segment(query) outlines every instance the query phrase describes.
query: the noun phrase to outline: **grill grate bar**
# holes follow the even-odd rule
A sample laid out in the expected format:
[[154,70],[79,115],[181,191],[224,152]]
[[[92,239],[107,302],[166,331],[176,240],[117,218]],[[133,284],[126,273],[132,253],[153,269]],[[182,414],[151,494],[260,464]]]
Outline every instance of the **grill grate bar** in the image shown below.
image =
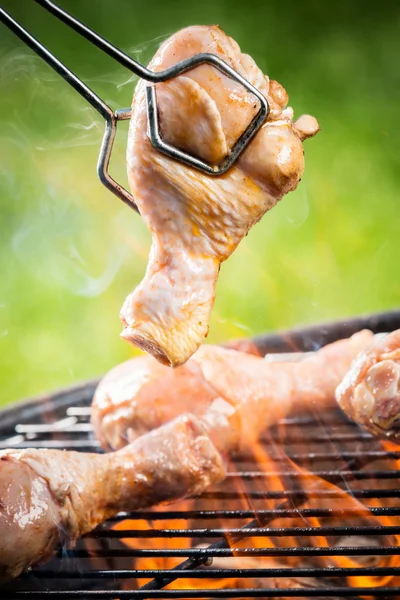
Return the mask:
[[[361,430],[356,430],[350,433],[348,432],[336,432],[320,434],[312,434],[306,437],[309,443],[327,443],[332,444],[332,442],[344,442],[342,441],[351,442],[357,442],[369,440],[374,440],[373,436]],[[273,431],[266,437],[261,438],[261,443],[269,443],[272,441],[276,443],[282,443],[283,439],[279,432]],[[291,445],[300,444],[304,445],[304,437],[298,436],[293,433],[284,438],[285,443]]]
[[68,407],[66,411],[67,416],[71,416],[84,417],[90,418],[91,414],[91,407],[89,406],[71,406],[73,407]]
[[0,442],[0,449],[23,449],[30,448],[33,446],[38,449],[43,448],[48,449],[77,450],[85,452],[99,452],[101,449],[100,445],[97,441],[85,439],[86,440],[51,440],[53,439],[45,440],[35,440],[35,442],[29,441],[13,441],[13,438],[9,438],[4,441]]
[[[181,578],[193,578],[197,579],[208,578],[238,578],[242,579],[255,577],[260,578],[287,577],[295,578],[310,577],[327,577],[327,570],[323,568],[302,568],[285,567],[281,568],[233,569],[215,569],[211,568],[193,569],[188,569],[182,572]],[[26,579],[32,576],[42,579],[77,579],[96,578],[113,579],[146,578],[152,577],[163,578],[172,574],[170,569],[140,569],[84,570],[80,571],[64,570],[41,570],[35,569],[28,575],[22,576]],[[329,567],[329,577],[366,576],[371,577],[400,576],[400,567],[365,567],[341,568]]]
[[[16,425],[15,429],[17,433],[24,433],[28,432],[39,433],[52,433],[56,431],[65,431],[69,433],[85,433],[93,431],[92,425],[88,419],[82,419],[83,416],[90,415],[90,407],[71,407],[66,412],[67,418],[51,423],[38,423],[20,424]],[[357,441],[370,439],[374,438],[368,433],[357,429],[351,432],[345,431],[336,431],[329,433],[311,435],[307,438],[309,442],[316,442],[353,441]],[[269,441],[282,442],[282,437],[278,431],[273,431],[260,438],[260,442],[271,442]],[[300,436],[285,436],[285,442],[289,441],[290,444],[303,443],[305,439]],[[314,426],[318,424],[314,422]]]
[[339,509],[327,508],[284,508],[252,510],[245,509],[241,510],[197,510],[167,511],[137,511],[137,513],[128,513],[109,519],[109,522],[115,521],[119,521],[123,518],[132,519],[142,519],[152,521],[168,519],[192,519],[196,518],[200,519],[223,518],[232,519],[255,518],[259,521],[267,519],[295,518],[312,517],[336,518],[354,516],[360,517],[377,516],[400,516],[400,506],[398,507],[382,507],[356,508]]
[[[342,452],[306,453],[298,454],[288,452],[286,456],[270,452],[267,458],[276,463],[287,462],[288,457],[299,464],[310,460],[314,462],[323,461],[347,461],[355,459],[369,460],[378,460],[387,459],[400,460],[400,451],[373,450],[368,452],[362,452],[358,451],[350,452]],[[64,448],[78,449],[84,451],[89,448],[92,450],[100,449],[99,443],[94,440],[92,441],[86,439],[66,442],[61,440],[35,440],[35,448]],[[0,449],[13,448],[26,448],[32,446],[32,442],[26,441],[17,441],[13,443],[13,438],[9,438],[5,441],[0,443]],[[240,476],[241,478],[270,476],[270,473],[250,472],[238,473],[240,474],[231,473],[230,476]],[[78,424],[73,426],[73,429],[80,432],[88,432],[87,424]],[[63,433],[71,433],[70,428],[66,428],[60,431],[57,428],[51,429],[49,425],[48,430],[54,432],[59,431]],[[29,428],[26,426],[23,431],[29,435],[36,435],[34,428]],[[250,461],[252,457],[245,455],[240,456],[241,461]],[[286,475],[291,476],[289,471]],[[38,429],[38,434],[42,431]]]
[[367,471],[342,469],[344,470],[317,470],[300,472],[298,471],[247,471],[235,473],[228,473],[228,477],[234,479],[234,478],[242,480],[251,479],[287,478],[302,479],[308,478],[313,480],[317,477],[331,481],[339,481],[355,479],[357,480],[380,479],[399,479],[399,470],[383,470]]
[[[187,557],[205,559],[216,556],[223,557],[244,557],[248,556],[267,557],[279,557],[286,556],[303,557],[310,556],[314,557],[325,556],[378,556],[400,555],[400,547],[387,545],[383,547],[375,546],[339,546],[333,547],[317,546],[262,548],[223,547],[223,543],[217,543],[206,547],[190,548],[134,549],[129,548],[100,550],[93,549],[89,551],[81,549],[75,549],[70,551],[60,550],[58,556],[65,558],[113,557],[118,558],[173,557]],[[247,534],[242,534],[242,538],[248,538]]]
[[61,432],[68,431],[69,428],[77,423],[77,419],[74,417],[67,417],[49,424],[45,423],[23,424],[16,424],[15,429],[16,433],[48,433]]
[[[285,428],[290,427],[303,426],[312,427],[321,424],[320,415],[311,413],[307,415],[298,415],[291,417],[285,418],[279,421],[279,425]],[[323,422],[324,426],[329,428],[337,426],[344,426],[359,429],[356,423],[348,419],[346,416],[335,411],[330,414],[327,411],[324,415]]]
[[[302,495],[302,492],[295,490],[289,490],[285,491],[270,491],[260,492],[258,491],[246,492],[246,498],[251,499],[263,499],[270,500],[274,499],[295,498]],[[400,489],[395,489],[381,490],[355,490],[351,492],[352,497],[359,498],[400,498]],[[344,493],[334,490],[319,490],[307,493],[308,499],[315,498],[324,499],[333,498],[345,498]],[[242,497],[239,492],[207,492],[202,495],[202,499],[241,499]]]
[[[78,435],[93,432],[91,424],[86,422],[81,421],[59,429],[52,424],[46,425],[33,424],[27,425],[20,425],[15,428],[15,431],[20,434],[28,433],[37,435],[52,434],[59,432]],[[373,440],[372,435],[359,431],[352,433],[333,433],[330,435],[310,435],[307,439],[309,443],[328,443],[332,445],[337,442],[360,442],[369,440]],[[270,436],[261,440],[262,443],[269,443],[273,442],[276,444],[283,443],[282,437],[276,432],[272,432]],[[285,443],[291,445],[304,444],[304,438],[294,436],[285,438]],[[10,443],[18,444],[20,439],[21,443],[25,439],[20,435],[9,437]],[[88,443],[88,438],[84,437],[82,439],[68,440],[68,444],[72,442],[76,444],[80,443],[84,445]],[[47,437],[46,441],[51,443],[53,441],[51,437]],[[96,440],[89,440],[89,441],[99,445]],[[246,458],[246,454],[242,454],[239,458]]]
[[[246,529],[246,537],[271,537],[300,536],[331,536],[360,535],[395,535],[400,534],[400,526],[381,526],[345,526],[323,527],[298,527],[276,528],[265,528],[255,527]],[[97,528],[98,529],[86,535],[86,537],[115,539],[144,538],[156,539],[167,538],[196,538],[200,537],[207,538],[211,538],[225,536],[235,536],[243,534],[243,528],[187,529],[131,529],[127,531],[121,530],[114,530]]]
[[29,425],[19,425],[15,428],[17,433],[28,433],[41,434],[52,433],[60,431],[60,432],[72,434],[77,433],[85,433],[92,432],[92,426],[88,423],[78,423],[75,417],[68,417],[70,420],[70,424],[66,425],[61,425],[60,422],[56,422],[53,424],[45,424],[41,425],[37,424]]
[[20,591],[14,593],[13,598],[23,598],[28,597],[34,600],[40,600],[47,597],[58,598],[58,597],[71,599],[80,598],[96,598],[100,599],[117,598],[217,598],[247,598],[251,597],[272,598],[279,598],[296,597],[306,599],[311,597],[328,598],[342,597],[360,598],[360,596],[391,597],[398,597],[400,593],[400,587],[337,587],[301,588],[297,589],[289,588],[274,588],[273,589],[247,588],[240,589],[236,588],[214,589],[196,589],[142,590],[83,590],[71,591],[65,590],[37,591]]
[[[87,451],[88,448],[101,449],[100,445],[95,439],[91,439],[86,437],[82,439],[69,439],[63,441],[51,438],[46,438],[39,432],[32,431],[27,432],[25,438],[23,434],[15,435],[0,441],[0,449],[13,448],[17,449],[32,446],[32,442],[26,440],[35,438],[35,447],[39,448],[70,449],[75,449],[83,451]],[[93,430],[83,423],[61,431],[62,434],[74,434],[89,433]],[[244,453],[237,457],[238,462],[253,462],[254,458]],[[343,460],[345,456],[335,453],[326,454],[326,458],[330,460]],[[297,443],[304,443],[304,439],[295,441],[289,440],[287,441],[294,446]],[[340,443],[347,440],[330,438],[329,443],[335,442]],[[321,443],[323,438],[313,440],[309,438],[309,442]],[[382,458],[390,458],[387,453],[382,453]],[[292,455],[288,453],[289,457],[297,460],[297,455]],[[274,454],[268,457],[278,462]],[[304,455],[304,459],[310,458],[310,455]],[[378,456],[370,455],[373,458],[381,458]],[[357,453],[353,453],[354,458],[358,456]],[[392,458],[399,459],[400,455]],[[328,438],[324,441],[328,442]],[[320,460],[323,460],[322,455]]]
[[[355,459],[370,460],[392,459],[397,460],[400,458],[400,451],[372,450],[368,451],[336,452],[318,452],[299,453],[299,454],[288,452],[284,455],[275,453],[271,451],[267,453],[269,459],[276,463],[282,462],[287,462],[288,457],[292,460],[299,463],[306,461],[330,461],[334,460],[341,461],[347,461]],[[241,457],[242,460],[248,458],[246,455]]]

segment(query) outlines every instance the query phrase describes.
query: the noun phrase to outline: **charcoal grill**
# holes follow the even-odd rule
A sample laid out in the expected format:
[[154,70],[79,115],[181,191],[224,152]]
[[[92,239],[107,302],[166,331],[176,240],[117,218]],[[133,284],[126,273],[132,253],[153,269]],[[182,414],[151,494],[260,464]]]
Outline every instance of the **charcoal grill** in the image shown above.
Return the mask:
[[[263,438],[256,462],[254,454],[237,456],[232,462],[228,478],[223,485],[209,490],[199,498],[152,510],[119,515],[83,538],[73,550],[61,549],[50,562],[27,573],[0,591],[1,599],[32,598],[250,598],[254,597],[271,598],[395,598],[400,597],[400,546],[392,541],[400,532],[400,452],[373,439],[344,417],[338,410],[295,415],[282,421]],[[0,419],[0,447],[43,447],[100,452],[89,423],[91,399],[96,385],[94,381],[50,395],[18,404],[2,412]],[[314,349],[366,327],[378,333],[400,328],[400,311],[255,338],[254,342],[261,353]],[[341,505],[344,490],[354,504]],[[316,476],[326,483],[325,487],[315,485]],[[130,529],[119,529],[123,521]],[[177,564],[166,566],[168,560]]]

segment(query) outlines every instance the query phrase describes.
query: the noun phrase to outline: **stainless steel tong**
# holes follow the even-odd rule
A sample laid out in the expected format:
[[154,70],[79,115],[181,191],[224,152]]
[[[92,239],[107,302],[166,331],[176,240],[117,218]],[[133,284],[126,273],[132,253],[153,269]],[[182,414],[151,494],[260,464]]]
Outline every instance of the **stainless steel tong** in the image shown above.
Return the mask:
[[[260,128],[268,115],[269,106],[267,100],[260,91],[219,57],[213,54],[204,53],[188,58],[161,72],[153,72],[136,61],[50,0],[33,0],[122,65],[149,83],[146,89],[148,124],[148,134],[152,144],[157,150],[178,161],[211,176],[218,176],[228,171]],[[160,134],[157,105],[156,83],[165,82],[206,62],[239,83],[256,97],[260,107],[258,112],[227,155],[219,165],[212,165],[165,142]],[[95,108],[105,120],[105,131],[101,146],[97,167],[97,173],[102,183],[119,198],[133,209],[139,212],[133,197],[127,190],[111,177],[108,171],[109,162],[115,136],[118,121],[130,119],[131,109],[119,109],[114,112],[105,102],[29,32],[23,27],[8,13],[0,7],[0,20],[61,76]]]

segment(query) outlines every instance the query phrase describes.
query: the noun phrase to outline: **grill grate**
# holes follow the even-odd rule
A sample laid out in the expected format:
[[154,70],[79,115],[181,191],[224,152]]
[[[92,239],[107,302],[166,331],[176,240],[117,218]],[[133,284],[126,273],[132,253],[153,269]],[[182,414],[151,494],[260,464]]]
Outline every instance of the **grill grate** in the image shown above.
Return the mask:
[[[3,599],[60,597],[67,598],[295,598],[394,598],[400,597],[400,525],[400,453],[371,438],[337,411],[324,414],[295,415],[282,421],[264,437],[255,451],[235,457],[224,484],[209,490],[199,498],[186,500],[169,507],[118,515],[81,540],[73,550],[60,549],[50,562],[31,571],[1,590],[0,595]],[[51,396],[23,404],[4,411],[0,423],[0,448],[33,446],[98,452],[100,447],[93,437],[89,421],[91,400],[96,381]],[[263,351],[308,348],[345,335],[366,325],[378,331],[400,328],[400,312],[337,325],[326,326],[289,335],[260,338],[256,343]]]

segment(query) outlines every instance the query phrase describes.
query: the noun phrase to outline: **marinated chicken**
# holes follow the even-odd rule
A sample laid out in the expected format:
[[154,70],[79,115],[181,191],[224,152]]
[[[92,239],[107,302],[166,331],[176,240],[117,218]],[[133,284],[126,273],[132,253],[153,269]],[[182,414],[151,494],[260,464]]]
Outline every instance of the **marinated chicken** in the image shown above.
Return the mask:
[[7,450],[0,452],[0,583],[16,577],[26,568],[49,558],[59,543],[73,544],[77,538],[90,531],[106,519],[119,512],[145,508],[160,502],[171,501],[190,495],[201,493],[207,486],[224,478],[225,472],[221,457],[208,437],[204,428],[195,417],[183,415],[159,429],[149,433],[117,452],[105,455],[51,450]]
[[354,360],[353,364],[336,391],[336,397],[339,404],[349,417],[372,434],[381,438],[398,441],[400,437],[400,329],[389,334],[377,336],[372,344]]
[[[303,173],[304,161],[302,141],[318,132],[318,122],[312,117],[304,115],[293,123],[293,110],[287,106],[288,95],[281,85],[263,74],[249,55],[241,53],[239,46],[218,27],[195,26],[179,31],[162,45],[148,67],[156,71],[161,71],[188,57],[204,52],[219,56],[265,95],[270,107],[267,120],[234,166],[223,176],[211,177],[171,159],[154,149],[147,135],[147,117],[145,91],[147,83],[142,80],[138,83],[133,100],[127,155],[129,184],[141,214],[152,235],[152,244],[148,267],[143,281],[126,300],[121,311],[123,338],[151,354],[162,363],[174,367],[185,363],[207,336],[220,264],[229,257],[252,226],[288,192],[295,189]],[[214,165],[223,159],[259,110],[258,100],[240,85],[211,66],[204,64],[165,83],[157,84],[156,89],[161,131],[164,140]]]
[[335,342],[314,353],[306,353],[302,358],[297,355],[296,360],[272,361],[257,356],[219,347],[203,345],[185,365],[173,370],[158,363],[154,358],[145,355],[130,360],[113,369],[100,383],[96,391],[92,408],[92,421],[95,433],[103,447],[107,449],[121,448],[144,433],[161,425],[186,410],[201,419],[216,447],[222,452],[236,451],[252,444],[265,429],[295,410],[310,409],[314,407],[319,411],[335,405],[335,389],[348,370],[354,358],[372,342],[373,334],[369,331],[362,331],[347,339]]

